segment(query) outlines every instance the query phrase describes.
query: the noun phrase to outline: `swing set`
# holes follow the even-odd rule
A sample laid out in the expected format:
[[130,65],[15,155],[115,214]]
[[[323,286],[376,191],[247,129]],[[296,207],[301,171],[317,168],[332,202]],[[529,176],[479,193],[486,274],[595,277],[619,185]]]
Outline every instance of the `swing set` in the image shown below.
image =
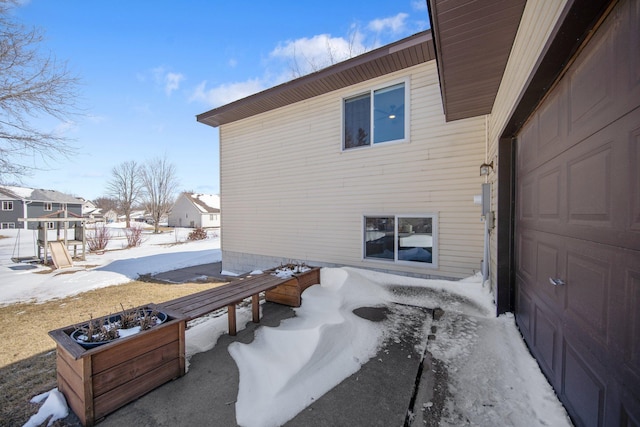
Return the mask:
[[[29,223],[37,223],[37,229],[33,229],[34,256],[20,256],[20,249],[21,229],[19,229],[11,260],[17,263],[24,263],[41,262],[45,265],[49,265],[49,255],[56,268],[72,267],[72,259],[85,259],[86,247],[85,224],[89,219],[75,216],[69,217],[67,210],[62,210],[53,213],[49,216],[34,218],[21,218],[17,220],[26,224],[26,230]],[[49,235],[50,231],[55,231],[56,237],[51,240]],[[70,254],[69,247],[73,248],[73,258]],[[69,236],[72,229],[73,235]],[[81,252],[77,251],[80,246]]]

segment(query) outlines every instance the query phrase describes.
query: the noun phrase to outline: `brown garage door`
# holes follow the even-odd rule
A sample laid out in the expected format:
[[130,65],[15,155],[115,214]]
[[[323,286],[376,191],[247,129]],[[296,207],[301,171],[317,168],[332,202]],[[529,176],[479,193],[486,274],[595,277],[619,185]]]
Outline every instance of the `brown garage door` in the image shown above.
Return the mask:
[[578,426],[640,425],[640,168],[640,29],[640,0],[627,0],[616,7],[556,87],[518,135],[516,149],[516,320],[529,347]]

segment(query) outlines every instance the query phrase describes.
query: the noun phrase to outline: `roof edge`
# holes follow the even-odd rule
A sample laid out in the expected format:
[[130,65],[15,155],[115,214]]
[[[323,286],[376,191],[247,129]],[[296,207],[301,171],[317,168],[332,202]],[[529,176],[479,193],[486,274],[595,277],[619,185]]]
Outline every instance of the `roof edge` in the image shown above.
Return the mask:
[[[307,99],[339,89],[341,87],[322,84],[322,89],[311,87],[321,81],[344,76],[350,71],[389,56],[399,54],[410,49],[414,49],[423,44],[432,44],[426,48],[428,60],[434,59],[432,41],[432,33],[429,29],[408,37],[322,69],[264,90],[197,115],[196,120],[201,123],[215,127]],[[388,74],[399,69],[383,70],[381,75]],[[362,76],[362,82],[375,77]],[[407,68],[416,64],[410,63],[398,69]],[[270,102],[258,105],[269,98]],[[350,83],[343,86],[348,86],[355,83]],[[279,97],[275,101],[274,97]],[[345,81],[348,79],[339,79]]]

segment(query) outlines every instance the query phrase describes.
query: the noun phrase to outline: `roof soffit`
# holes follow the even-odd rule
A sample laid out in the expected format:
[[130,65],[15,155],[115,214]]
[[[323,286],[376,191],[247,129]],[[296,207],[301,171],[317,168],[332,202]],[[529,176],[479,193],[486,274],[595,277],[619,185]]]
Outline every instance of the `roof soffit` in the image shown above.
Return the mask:
[[507,0],[485,1],[463,0],[428,0],[433,30],[441,89],[446,119],[451,121],[490,113],[505,69],[525,6],[526,0]]

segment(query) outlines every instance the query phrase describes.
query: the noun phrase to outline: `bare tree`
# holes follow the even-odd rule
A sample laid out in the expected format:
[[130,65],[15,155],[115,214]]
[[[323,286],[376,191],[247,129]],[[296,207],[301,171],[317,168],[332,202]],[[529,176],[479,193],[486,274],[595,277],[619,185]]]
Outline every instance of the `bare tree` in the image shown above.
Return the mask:
[[130,219],[134,204],[140,196],[143,187],[143,183],[141,173],[141,168],[136,161],[126,161],[114,167],[111,172],[111,179],[107,184],[107,190],[110,196],[117,200],[119,211],[125,216],[126,228],[130,228]]
[[38,130],[32,121],[42,116],[53,117],[65,123],[69,123],[73,114],[77,112],[76,106],[78,78],[72,75],[64,63],[57,62],[53,56],[40,54],[38,48],[43,39],[42,33],[37,29],[29,29],[15,22],[11,16],[11,9],[18,3],[13,0],[0,0],[0,182],[22,177],[37,168],[34,164],[34,157],[39,156],[43,161],[51,160],[59,156],[69,156],[75,152],[70,140],[59,132]]
[[101,209],[104,214],[110,210],[118,212],[118,201],[114,198],[104,196],[94,199],[93,202],[96,206],[96,207]]
[[176,174],[174,165],[168,161],[166,157],[160,158],[156,158],[147,162],[143,167],[141,174],[144,193],[143,197],[146,209],[151,215],[154,222],[154,232],[159,233],[159,224],[162,217],[168,214],[172,206],[179,183]]

